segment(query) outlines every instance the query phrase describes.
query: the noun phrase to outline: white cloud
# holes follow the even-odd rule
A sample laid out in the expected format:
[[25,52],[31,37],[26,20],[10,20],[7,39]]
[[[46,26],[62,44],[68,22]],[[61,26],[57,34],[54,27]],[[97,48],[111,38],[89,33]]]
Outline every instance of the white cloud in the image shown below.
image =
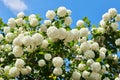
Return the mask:
[[27,5],[23,2],[25,1],[19,0],[2,0],[5,6],[6,6],[10,9],[15,12],[18,12],[23,11],[27,9]]

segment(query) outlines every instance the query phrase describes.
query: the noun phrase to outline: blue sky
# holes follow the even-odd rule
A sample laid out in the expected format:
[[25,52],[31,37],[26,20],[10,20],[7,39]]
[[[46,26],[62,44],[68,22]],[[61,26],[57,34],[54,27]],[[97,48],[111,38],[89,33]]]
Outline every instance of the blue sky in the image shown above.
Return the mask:
[[12,17],[15,17],[18,12],[23,11],[24,11],[25,14],[28,15],[35,13],[36,14],[41,14],[41,17],[45,19],[45,14],[47,10],[51,9],[55,9],[59,7],[60,6],[64,6],[68,9],[71,9],[72,11],[72,15],[71,15],[73,19],[73,22],[71,26],[74,27],[76,23],[76,22],[78,19],[82,19],[84,16],[88,16],[92,23],[92,24],[96,24],[97,25],[101,19],[102,14],[103,14],[110,8],[115,8],[119,11],[117,12],[120,13],[120,0],[0,0],[0,18],[1,16],[6,23],[8,19]]

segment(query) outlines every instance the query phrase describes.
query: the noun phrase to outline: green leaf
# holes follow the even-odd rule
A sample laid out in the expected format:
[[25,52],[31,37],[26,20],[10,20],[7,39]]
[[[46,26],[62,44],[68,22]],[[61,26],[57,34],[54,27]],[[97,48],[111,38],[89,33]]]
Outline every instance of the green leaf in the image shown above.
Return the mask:
[[92,28],[96,28],[96,25],[92,25]]
[[96,61],[97,62],[101,62],[102,59],[101,58],[97,58]]
[[39,54],[44,54],[44,52],[39,52]]
[[84,17],[82,20],[86,23],[87,27],[90,27],[91,25],[91,23],[89,19],[87,18],[89,17]]

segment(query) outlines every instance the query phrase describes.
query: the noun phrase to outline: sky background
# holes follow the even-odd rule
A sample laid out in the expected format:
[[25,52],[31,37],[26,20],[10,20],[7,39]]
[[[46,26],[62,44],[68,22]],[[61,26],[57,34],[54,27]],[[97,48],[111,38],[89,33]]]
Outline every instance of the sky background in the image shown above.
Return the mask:
[[23,11],[26,14],[24,15],[36,14],[40,14],[43,19],[46,19],[45,16],[47,10],[52,10],[56,9],[60,6],[64,6],[68,9],[72,10],[72,14],[71,16],[73,20],[73,22],[71,26],[74,27],[76,25],[76,21],[83,18],[83,17],[87,16],[90,20],[92,24],[98,25],[99,21],[103,18],[101,18],[104,13],[108,11],[109,8],[115,8],[119,11],[117,12],[120,13],[120,0],[0,0],[0,17],[4,19],[2,20],[7,23],[8,19],[12,17],[16,17],[16,14],[19,12]]
[[47,10],[51,10],[51,9],[53,10],[59,7],[60,6],[64,6],[68,9],[72,10],[72,14],[71,16],[73,20],[73,22],[71,26],[74,27],[76,25],[76,21],[79,19],[81,19],[86,16],[90,19],[92,24],[94,24],[98,25],[99,21],[101,20],[101,16],[106,12],[107,12],[109,8],[115,8],[119,11],[117,12],[120,13],[120,0],[0,0],[0,17],[2,17],[4,22],[7,22],[9,18],[13,17],[17,17],[16,16],[17,13],[22,11],[27,15],[34,14],[32,13],[36,14],[40,14],[42,18],[46,19],[45,16]]

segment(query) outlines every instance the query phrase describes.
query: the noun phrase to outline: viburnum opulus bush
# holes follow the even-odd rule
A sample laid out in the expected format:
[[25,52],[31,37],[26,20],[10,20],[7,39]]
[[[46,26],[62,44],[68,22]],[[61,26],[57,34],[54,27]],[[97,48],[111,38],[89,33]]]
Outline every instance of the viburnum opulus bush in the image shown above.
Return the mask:
[[97,27],[93,25],[93,27],[90,23],[90,22],[86,16],[82,19],[77,21],[76,25],[73,29],[70,26],[72,22],[72,18],[70,17],[71,13],[71,10],[67,9],[64,7],[60,7],[56,10],[48,10],[45,16],[49,19],[43,21],[45,22],[41,23],[39,22],[43,20],[43,19],[39,17],[39,15],[32,14],[28,16],[25,16],[23,12],[18,13],[16,18],[10,18],[6,25],[0,18],[0,31],[1,29],[0,40],[0,80],[15,80],[13,79],[22,80],[120,80],[120,59],[117,55],[117,54],[120,49],[120,33],[119,26],[118,22],[120,21],[120,14],[118,14],[116,9],[114,8],[109,9],[107,13],[103,14],[102,19]]

